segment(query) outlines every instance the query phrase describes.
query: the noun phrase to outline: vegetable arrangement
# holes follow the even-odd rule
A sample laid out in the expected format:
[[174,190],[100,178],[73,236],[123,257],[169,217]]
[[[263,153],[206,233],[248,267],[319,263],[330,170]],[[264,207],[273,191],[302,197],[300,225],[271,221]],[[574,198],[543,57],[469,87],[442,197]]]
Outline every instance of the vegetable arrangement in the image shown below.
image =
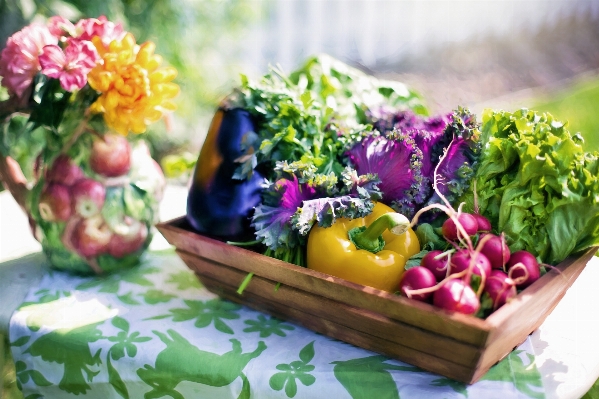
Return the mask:
[[418,96],[399,83],[379,80],[323,55],[309,60],[304,66],[288,75],[274,68],[258,83],[243,77],[241,87],[224,100],[216,114],[199,158],[188,198],[187,218],[195,230],[294,264],[432,304],[443,309],[485,317],[539,278],[550,267],[574,252],[599,244],[598,155],[583,152],[580,137],[570,135],[564,125],[548,115],[522,110],[513,113],[485,111],[481,125],[470,111],[460,107],[448,114],[430,117]]

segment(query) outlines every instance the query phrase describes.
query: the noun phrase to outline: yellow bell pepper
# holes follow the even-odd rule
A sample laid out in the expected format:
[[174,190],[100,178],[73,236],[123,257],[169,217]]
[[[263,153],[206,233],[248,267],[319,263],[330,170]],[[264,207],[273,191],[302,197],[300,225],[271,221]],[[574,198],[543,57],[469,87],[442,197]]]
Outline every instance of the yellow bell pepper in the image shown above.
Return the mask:
[[311,230],[308,238],[307,251],[307,268],[345,279],[352,282],[376,288],[390,292],[396,291],[408,259],[420,251],[420,246],[417,236],[409,226],[408,219],[382,203],[376,203],[371,214],[363,218],[350,219],[340,218],[331,226],[326,228],[315,225]]

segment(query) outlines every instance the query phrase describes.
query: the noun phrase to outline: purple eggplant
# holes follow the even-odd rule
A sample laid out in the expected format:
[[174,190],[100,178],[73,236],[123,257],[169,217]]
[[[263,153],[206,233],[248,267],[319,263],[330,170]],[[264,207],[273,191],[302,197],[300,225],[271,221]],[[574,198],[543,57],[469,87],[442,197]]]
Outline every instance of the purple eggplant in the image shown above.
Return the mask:
[[207,136],[200,152],[187,200],[187,219],[193,228],[203,234],[230,240],[244,239],[251,236],[250,217],[254,209],[261,201],[261,194],[264,178],[257,170],[253,170],[247,177],[240,179],[234,176],[240,165],[253,155],[255,148],[251,145],[256,136],[254,123],[249,113],[241,108],[225,109],[219,108],[213,118]]

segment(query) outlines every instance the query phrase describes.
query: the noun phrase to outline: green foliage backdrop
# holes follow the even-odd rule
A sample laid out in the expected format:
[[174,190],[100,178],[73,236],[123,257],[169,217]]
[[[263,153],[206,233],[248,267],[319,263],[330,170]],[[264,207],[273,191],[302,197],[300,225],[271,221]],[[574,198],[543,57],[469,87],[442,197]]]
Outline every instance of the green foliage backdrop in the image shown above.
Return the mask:
[[599,76],[592,76],[576,80],[559,90],[549,93],[540,95],[531,102],[531,107],[540,111],[544,111],[549,112],[557,118],[561,120],[568,121],[570,132],[580,132],[585,140],[585,151],[599,151],[599,119],[597,115],[599,100]]

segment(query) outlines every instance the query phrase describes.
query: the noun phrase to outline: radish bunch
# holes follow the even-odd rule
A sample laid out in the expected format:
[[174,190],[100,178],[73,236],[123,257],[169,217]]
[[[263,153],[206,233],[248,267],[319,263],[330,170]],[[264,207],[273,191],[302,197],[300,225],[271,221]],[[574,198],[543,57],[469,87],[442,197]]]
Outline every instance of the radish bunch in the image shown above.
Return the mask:
[[432,303],[436,306],[448,310],[468,314],[476,314],[481,308],[481,298],[486,299],[491,310],[495,310],[516,296],[517,290],[526,288],[540,277],[540,266],[533,255],[525,251],[510,252],[503,235],[496,235],[490,232],[490,223],[481,215],[456,212],[447,219],[440,230],[448,243],[449,251],[433,250],[422,257],[420,265],[406,270],[399,284],[399,291],[402,295],[417,300]]
[[[456,212],[437,188],[437,174],[435,170],[433,188],[445,204],[435,203],[422,209],[414,216],[411,225],[416,225],[419,215],[433,208],[439,209],[447,214],[448,218],[441,227],[441,232],[447,243],[445,250],[432,250],[423,256],[419,265],[406,270],[401,278],[398,288],[400,294],[418,301],[429,302],[442,309],[473,315],[482,316],[499,308],[516,296],[518,291],[527,287],[540,277],[541,269],[534,255],[525,251],[518,251],[511,253],[503,234],[498,235],[491,233],[492,227],[490,221],[479,213],[476,195],[474,205],[475,212],[471,214],[461,211],[461,205]],[[436,167],[442,164],[446,151]]]

